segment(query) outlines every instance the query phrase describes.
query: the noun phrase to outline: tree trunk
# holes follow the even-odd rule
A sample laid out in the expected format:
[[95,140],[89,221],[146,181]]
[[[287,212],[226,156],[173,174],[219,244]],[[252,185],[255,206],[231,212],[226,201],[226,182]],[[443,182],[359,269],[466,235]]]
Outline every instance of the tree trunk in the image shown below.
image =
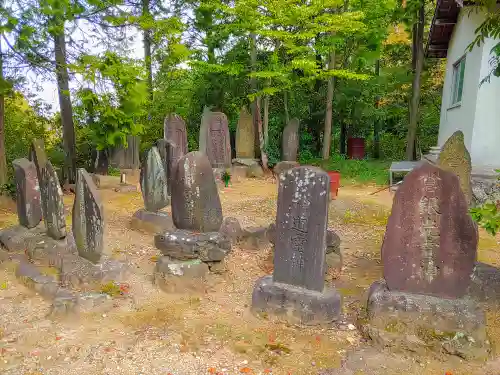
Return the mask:
[[288,102],[288,92],[286,89],[284,92],[284,103],[285,121],[285,126],[289,123],[290,119],[289,120]]
[[65,154],[65,164],[63,176],[64,183],[75,183],[76,177],[76,166],[75,133],[72,115],[72,106],[70,98],[69,83],[69,77],[66,60],[66,49],[65,32],[61,34],[53,35],[55,49],[56,71],[61,118],[63,134],[63,142]]
[[344,121],[341,121],[340,141],[340,154],[345,155],[346,155],[346,136],[347,130],[346,125]]
[[[331,77],[328,81],[328,85],[326,103],[325,123],[324,128],[323,141],[322,158],[327,161],[330,157],[330,153],[332,137],[332,118],[333,114],[332,107],[333,102],[334,90],[335,78]],[[330,60],[328,64],[328,70],[335,70],[335,51],[330,51]]]
[[96,155],[95,166],[95,173],[97,174],[104,175],[108,175],[109,165],[109,151],[107,150],[97,150]]
[[406,157],[408,161],[414,159],[415,144],[419,114],[419,108],[421,85],[421,77],[423,69],[424,59],[424,48],[423,43],[425,19],[425,4],[423,0],[421,2],[418,14],[418,21],[413,30],[413,50],[414,56],[412,60],[414,67],[414,73],[412,85],[412,92],[409,110],[410,116],[407,137]]
[[[153,99],[153,84],[152,61],[151,44],[150,29],[146,27],[143,31],[143,36],[144,58],[147,77],[147,81],[149,97],[150,101],[154,100]],[[150,16],[150,0],[142,0],[142,17]]]
[[[268,145],[269,129],[269,103],[270,99],[268,95],[267,94],[264,98],[263,119],[263,131],[264,143],[266,147]],[[269,86],[271,85],[270,80],[269,78],[268,85]]]
[[[267,156],[265,153],[265,148],[262,125],[262,121],[260,111],[260,98],[255,97],[253,101],[252,106],[252,115],[254,124],[255,132],[255,137],[254,141],[256,153],[257,158],[261,159],[263,168],[267,170]],[[257,61],[257,45],[256,47],[257,39],[256,34],[251,33],[250,36],[250,49],[251,69],[254,73],[256,71]],[[257,92],[257,81],[255,77],[252,77],[250,82],[252,94]]]
[[[0,91],[0,186],[6,184],[8,181],[7,164],[6,160],[5,139],[5,96],[3,91]],[[3,69],[3,52],[1,49],[1,42],[0,44],[0,80],[2,81],[4,80]]]
[[[377,160],[380,156],[380,147],[379,126],[379,122],[378,115],[374,123],[374,130],[373,157]],[[380,60],[376,60],[375,71],[375,76],[379,77],[380,73]],[[380,98],[378,95],[376,98],[375,106],[377,110],[379,108],[379,104]]]

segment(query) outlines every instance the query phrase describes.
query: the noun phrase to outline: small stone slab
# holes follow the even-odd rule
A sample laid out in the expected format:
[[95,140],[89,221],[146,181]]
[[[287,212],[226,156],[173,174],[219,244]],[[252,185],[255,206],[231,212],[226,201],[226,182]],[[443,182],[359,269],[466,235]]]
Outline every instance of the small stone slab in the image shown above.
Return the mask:
[[468,205],[457,176],[425,162],[406,176],[403,183],[396,192],[381,251],[384,268],[384,277],[390,289],[422,294],[428,294],[448,298],[458,298],[464,295],[470,283],[476,257],[478,238],[477,225],[473,222],[468,210]]
[[185,122],[182,117],[174,113],[168,115],[165,119],[164,124],[164,139],[180,148],[181,155],[188,153],[188,146],[186,126]]
[[302,324],[306,325],[327,324],[339,319],[341,314],[341,296],[336,290],[325,288],[323,292],[319,292],[298,287],[292,285],[274,282],[272,276],[265,276],[257,281],[252,294],[252,311],[257,314],[263,313],[276,315],[285,319],[292,324]]
[[475,301],[467,299],[446,299],[433,296],[388,290],[386,282],[375,282],[370,288],[367,305],[368,320],[363,327],[363,332],[372,339],[378,347],[393,347],[397,349],[404,349],[423,354],[430,350],[439,353],[445,353],[458,356],[468,360],[473,359],[486,359],[490,351],[490,344],[487,336],[485,315],[480,306]]
[[164,255],[181,260],[198,259],[204,262],[213,261],[222,261],[226,255],[231,251],[231,240],[217,232],[199,233],[195,233],[185,230],[177,230],[155,236],[155,245]]
[[283,131],[282,144],[282,157],[283,161],[296,161],[298,152],[299,142],[299,119],[294,118],[286,125]]
[[77,298],[78,310],[81,312],[95,312],[98,308],[101,312],[101,310],[106,310],[112,307],[112,299],[109,295],[104,293],[90,292],[85,292],[77,294]]
[[180,292],[192,290],[204,290],[204,281],[209,270],[209,266],[205,263],[197,259],[188,261],[180,261],[172,260],[168,257],[161,257],[157,262],[154,274],[154,281],[157,286],[164,291],[170,293]]
[[131,222],[131,227],[134,229],[143,231],[155,234],[167,232],[175,229],[171,215],[169,213],[160,211],[156,212],[151,212],[144,209],[140,209],[134,213]]
[[269,242],[267,234],[267,227],[247,227],[243,229],[243,234],[240,240],[245,248],[251,250],[259,250],[264,248],[268,246]]
[[75,197],[72,216],[72,230],[79,255],[84,258],[96,263],[99,261],[103,251],[104,225],[103,206],[96,188],[89,174],[83,169],[77,169],[77,179]]
[[16,271],[16,277],[28,288],[33,290],[38,293],[45,298],[53,298],[56,294],[59,288],[57,281],[53,277],[42,275],[39,271],[36,266],[28,263],[21,262],[18,267]]
[[30,229],[20,225],[17,225],[0,230],[0,244],[4,247],[11,252],[16,252],[25,251],[27,248],[27,241],[33,238],[42,238],[45,233],[45,228],[42,226],[40,226]]
[[19,223],[28,228],[34,228],[42,221],[42,212],[40,192],[40,187],[38,181],[37,173],[35,164],[27,159],[23,158],[14,160],[13,163],[14,175],[16,184],[17,208]]
[[235,138],[236,156],[238,158],[246,158],[251,159],[255,158],[255,130],[252,116],[244,106],[240,112],[239,118],[236,129],[236,140]]
[[461,187],[466,197],[468,203],[470,206],[472,199],[471,176],[472,169],[471,158],[464,142],[464,135],[462,131],[456,131],[444,144],[437,160],[437,165],[444,170],[454,173],[459,178]]
[[163,162],[157,148],[153,146],[148,152],[141,169],[140,179],[141,183],[141,189],[146,210],[153,212],[158,211],[169,204],[169,200],[167,188],[167,178],[163,166]]
[[45,201],[46,205],[41,205],[46,208],[43,213],[45,225],[49,236],[55,239],[63,239],[66,235],[66,228],[63,198],[63,194],[58,177],[49,160],[45,165],[45,168],[41,170],[41,178],[39,181],[40,185],[42,202]]
[[121,184],[117,187],[113,189],[116,192],[123,193],[138,192],[137,187],[138,186],[129,184],[123,183],[125,184]]
[[218,231],[222,223],[222,208],[212,169],[206,155],[200,152],[190,152],[179,160],[176,170],[174,181],[172,187],[172,214],[174,223],[177,228],[203,232],[209,232]]
[[200,127],[199,142],[199,150],[207,155],[210,162],[213,168],[231,168],[231,153],[230,138],[227,118],[225,114],[220,112],[212,112],[208,110],[204,110],[202,117],[202,122]]

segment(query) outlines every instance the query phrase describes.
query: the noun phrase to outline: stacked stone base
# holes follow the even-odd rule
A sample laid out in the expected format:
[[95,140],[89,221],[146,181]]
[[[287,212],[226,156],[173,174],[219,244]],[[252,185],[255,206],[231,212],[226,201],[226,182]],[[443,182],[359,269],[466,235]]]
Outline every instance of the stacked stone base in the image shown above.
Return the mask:
[[322,292],[314,291],[299,287],[287,284],[275,282],[272,276],[266,276],[257,280],[252,296],[252,311],[257,314],[262,315],[274,315],[292,324],[315,325],[327,324],[335,321],[339,319],[341,314],[341,295],[334,289],[325,288]]
[[486,332],[486,321],[485,314],[475,301],[467,299],[446,299],[425,295],[420,295],[397,291],[390,291],[384,281],[373,283],[369,292],[367,307],[367,319],[362,324],[362,330],[378,347],[387,347],[399,350],[403,349],[421,354],[455,355],[468,360],[483,360],[488,357],[490,350],[490,345]]
[[162,233],[173,230],[174,226],[173,221],[171,215],[165,212],[160,211],[156,212],[147,211],[146,209],[141,209],[134,213],[130,224],[133,229],[139,230],[153,234]]
[[225,271],[225,257],[231,250],[231,240],[224,235],[218,232],[197,233],[187,230],[181,230],[179,229],[155,236],[155,246],[161,251],[163,255],[157,262],[154,275],[155,283],[163,290],[167,292],[179,292],[187,290],[204,290],[206,277],[210,272],[215,273],[221,273]]
[[[48,315],[57,316],[73,313],[92,311],[96,309],[110,309],[113,301],[109,295],[101,292],[103,284],[112,282],[119,283],[126,279],[128,269],[125,264],[109,259],[102,259],[99,263],[95,264],[79,256],[71,232],[64,240],[54,240],[46,235],[42,226],[30,229],[20,226],[15,226],[0,231],[0,243],[4,246],[2,260],[17,263],[16,276],[24,285],[38,293],[43,297],[52,301],[52,308]],[[51,269],[50,275],[46,275],[41,272]]]

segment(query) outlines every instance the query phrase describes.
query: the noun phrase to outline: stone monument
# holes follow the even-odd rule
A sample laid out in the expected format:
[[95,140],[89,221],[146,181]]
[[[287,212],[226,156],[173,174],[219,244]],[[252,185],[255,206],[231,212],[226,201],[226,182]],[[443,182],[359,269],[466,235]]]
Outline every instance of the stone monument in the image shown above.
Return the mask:
[[27,228],[34,228],[42,221],[42,212],[40,192],[36,168],[35,164],[27,159],[26,158],[13,160],[14,175],[16,183],[17,208],[19,221],[19,224]]
[[296,162],[297,158],[299,143],[299,119],[294,118],[286,125],[283,131],[282,142],[282,160]]
[[184,155],[182,148],[171,142],[163,139],[159,139],[156,143],[157,148],[160,154],[163,164],[164,170],[166,174],[167,180],[167,192],[170,197],[171,194],[171,190],[175,168],[179,159]]
[[103,207],[97,189],[92,180],[91,176],[83,169],[77,169],[77,180],[75,190],[75,197],[72,214],[72,228],[76,246],[80,256],[96,264],[100,260],[103,249],[104,221],[103,212]]
[[143,230],[148,232],[159,233],[173,228],[171,216],[167,213],[160,210],[167,206],[170,202],[167,189],[167,178],[164,169],[164,162],[161,157],[157,147],[152,147],[148,152],[141,169],[140,176],[140,183],[145,209],[138,210],[133,216],[131,226],[135,229]]
[[226,115],[220,112],[212,112],[206,109],[203,113],[199,139],[199,150],[207,155],[212,167],[218,169],[231,168],[231,151],[228,121]]
[[179,150],[184,156],[188,151],[187,132],[185,122],[182,117],[176,114],[170,114],[165,118],[164,125],[164,139],[179,147]]
[[172,215],[176,230],[166,232],[155,236],[155,246],[160,249],[164,257],[158,261],[155,273],[155,278],[160,286],[168,289],[176,276],[199,279],[203,279],[209,269],[213,271],[219,270],[222,262],[227,254],[231,249],[231,240],[219,232],[222,222],[222,208],[211,165],[206,155],[201,152],[189,152],[178,161],[174,176],[172,188]]
[[472,200],[471,177],[472,166],[471,165],[471,157],[464,143],[464,134],[460,131],[456,131],[444,144],[438,158],[437,164],[440,168],[453,173],[458,176],[462,190],[466,196],[467,202],[470,206]]
[[244,106],[240,112],[239,118],[236,130],[236,158],[247,159],[255,160],[255,143],[254,145],[255,132],[252,115],[248,111]]
[[364,329],[368,336],[384,346],[396,346],[417,351],[436,350],[458,355],[464,358],[486,357],[490,346],[486,336],[484,313],[476,303],[464,297],[471,283],[478,240],[477,228],[468,212],[468,205],[457,176],[427,162],[406,176],[403,183],[397,190],[381,250],[384,280],[373,284],[369,292],[367,308],[368,319]]
[[280,178],[276,224],[274,267],[273,275],[263,277],[256,282],[252,297],[252,308],[254,312],[279,315],[292,322],[306,324],[319,324],[332,322],[339,318],[341,311],[341,297],[336,290],[324,286],[329,195],[329,178],[325,171],[312,167],[296,167],[282,174]]

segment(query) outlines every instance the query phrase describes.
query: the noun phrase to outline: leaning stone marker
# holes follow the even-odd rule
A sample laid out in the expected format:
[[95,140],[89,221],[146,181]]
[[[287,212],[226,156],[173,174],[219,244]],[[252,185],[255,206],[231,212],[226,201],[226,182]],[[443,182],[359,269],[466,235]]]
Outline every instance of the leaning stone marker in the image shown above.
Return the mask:
[[471,157],[464,143],[464,134],[460,131],[456,131],[445,143],[439,155],[437,165],[442,169],[453,173],[458,176],[462,190],[466,196],[467,202],[470,206],[472,200],[471,177],[472,166],[471,165]]
[[323,170],[311,167],[297,167],[281,175],[278,197],[276,240],[273,277],[267,276],[257,280],[252,297],[252,306],[254,311],[278,314],[293,321],[308,324],[326,323],[338,319],[341,311],[341,298],[336,290],[324,288],[326,242],[328,215],[329,177]]
[[153,212],[158,211],[169,204],[169,200],[167,190],[167,180],[161,157],[156,147],[152,147],[148,152],[143,164],[140,175],[141,187],[143,197],[146,210]]
[[457,176],[429,163],[425,163],[407,175],[396,193],[383,244],[381,250],[385,280],[374,282],[368,294],[366,323],[362,327],[363,332],[379,346],[406,349],[423,354],[430,350],[458,356],[465,359],[486,359],[491,348],[486,333],[486,319],[481,307],[474,300],[464,297],[471,282],[475,262],[478,237],[477,228],[468,213],[468,205]]
[[43,217],[47,230],[47,234],[51,237],[57,240],[66,237],[66,221],[64,215],[63,193],[56,172],[49,160],[41,171],[40,188],[40,194],[42,198],[42,202],[45,202],[46,209],[43,213]]
[[23,158],[14,160],[13,163],[14,173],[16,184],[17,207],[19,223],[23,226],[29,228],[33,228],[37,226],[42,219],[42,213],[40,191],[40,187],[38,181],[36,167],[34,163],[29,161],[28,159]]
[[72,215],[72,228],[75,241],[79,255],[95,263],[99,262],[103,249],[104,222],[103,213],[103,207],[97,189],[88,173],[83,169],[78,169],[75,196]]
[[220,200],[212,169],[206,155],[200,152],[190,152],[178,161],[172,188],[172,215],[175,226],[179,229],[184,229],[202,232],[207,232],[218,231],[222,223],[222,209]]
[[406,176],[403,184],[396,193],[381,252],[384,266],[384,276],[390,289],[418,293],[429,294],[447,298],[458,298],[463,296],[470,283],[474,265],[478,240],[477,228],[468,212],[468,205],[455,175],[430,164],[426,163]]
[[199,150],[207,155],[213,168],[229,168],[231,165],[231,151],[229,130],[228,125],[228,121],[226,115],[220,112],[211,112],[206,110],[203,114],[201,127],[200,127]]
[[171,114],[165,118],[164,125],[164,139],[178,146],[183,155],[188,152],[188,148],[186,126],[184,121],[181,116],[175,114]]
[[255,132],[253,124],[253,120],[252,116],[244,106],[240,112],[239,118],[236,130],[236,158],[249,159],[255,159],[255,143],[254,145]]
[[282,153],[283,161],[297,161],[297,156],[299,144],[299,119],[292,119],[285,127],[283,132],[282,143]]

